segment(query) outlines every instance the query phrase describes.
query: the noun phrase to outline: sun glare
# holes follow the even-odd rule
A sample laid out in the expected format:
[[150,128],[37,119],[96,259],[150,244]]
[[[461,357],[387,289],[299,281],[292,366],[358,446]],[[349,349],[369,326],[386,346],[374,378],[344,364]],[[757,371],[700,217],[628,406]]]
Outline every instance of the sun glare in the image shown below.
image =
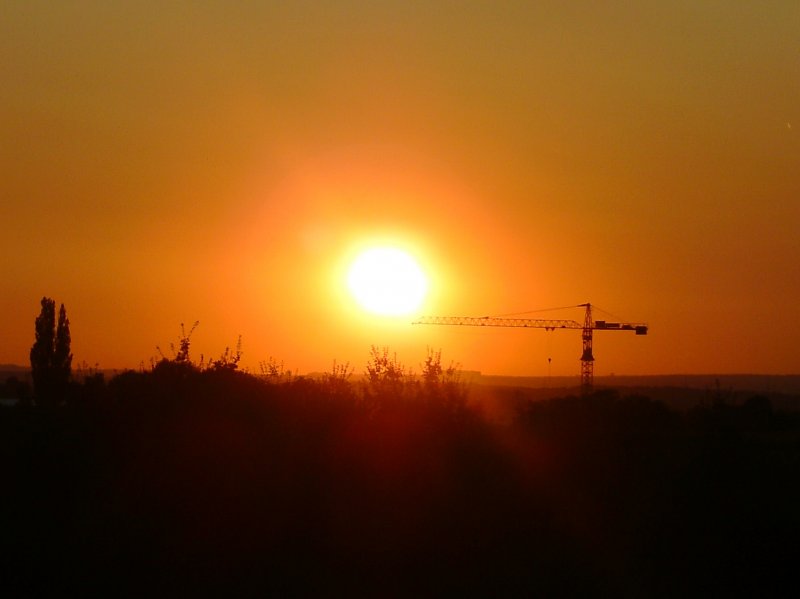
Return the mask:
[[375,247],[364,251],[358,255],[349,270],[347,280],[348,287],[352,295],[362,308],[375,314],[395,316],[406,315],[414,312],[421,306],[428,289],[428,281],[421,268],[411,255],[400,249],[388,247]]

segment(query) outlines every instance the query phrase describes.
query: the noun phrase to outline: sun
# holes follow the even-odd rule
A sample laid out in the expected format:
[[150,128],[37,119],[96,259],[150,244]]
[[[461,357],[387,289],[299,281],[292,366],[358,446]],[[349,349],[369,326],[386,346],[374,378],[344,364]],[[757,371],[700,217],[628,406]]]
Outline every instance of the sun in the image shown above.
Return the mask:
[[408,252],[392,247],[375,247],[363,251],[356,258],[350,267],[347,278],[349,291],[361,307],[370,312],[381,315],[394,316],[408,315],[419,309],[428,291],[428,279],[416,261]]

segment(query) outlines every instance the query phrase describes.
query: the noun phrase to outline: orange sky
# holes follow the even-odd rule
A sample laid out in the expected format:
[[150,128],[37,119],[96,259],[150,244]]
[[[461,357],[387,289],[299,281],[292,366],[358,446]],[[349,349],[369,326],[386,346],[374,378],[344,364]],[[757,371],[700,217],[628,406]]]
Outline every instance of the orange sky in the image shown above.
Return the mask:
[[[242,334],[245,363],[253,368],[271,356],[301,372],[329,370],[334,359],[362,371],[371,344],[391,346],[403,363],[418,369],[428,347],[441,348],[445,359],[485,373],[546,375],[549,354],[554,375],[578,375],[579,333],[421,327],[361,313],[346,292],[344,270],[358,248],[389,242],[410,249],[432,278],[425,314],[494,315],[590,301],[624,318],[649,322],[651,335],[597,334],[595,374],[724,373],[797,373],[794,310],[800,291],[800,2],[375,2],[360,1],[270,3],[42,2],[10,0],[0,10],[0,235],[2,290],[0,297],[0,363],[26,364],[42,295],[67,304],[76,362],[133,368],[176,339],[180,323],[199,320],[194,349],[216,357]],[[580,309],[553,317],[581,318]]]

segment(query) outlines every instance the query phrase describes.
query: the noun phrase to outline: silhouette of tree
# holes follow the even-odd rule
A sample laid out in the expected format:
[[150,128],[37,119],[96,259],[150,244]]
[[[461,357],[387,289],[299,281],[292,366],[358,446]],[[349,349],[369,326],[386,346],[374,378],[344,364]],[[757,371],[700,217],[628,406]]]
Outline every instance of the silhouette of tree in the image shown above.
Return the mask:
[[425,362],[421,365],[422,393],[425,398],[438,402],[440,406],[452,412],[462,410],[466,404],[467,389],[460,379],[458,371],[459,366],[452,362],[448,368],[443,368],[441,362],[441,350],[435,351],[429,348]]
[[[232,351],[230,347],[226,347],[219,359],[209,361],[208,368],[212,370],[227,370],[234,371],[238,369],[238,365],[241,359],[242,353],[242,345],[241,334],[238,339],[235,351]],[[188,360],[188,337],[186,340],[186,354]]]
[[332,397],[340,397],[353,398],[353,388],[349,380],[352,374],[352,369],[348,363],[339,364],[334,360],[332,369],[330,373],[325,373],[322,380],[323,389]]
[[47,376],[51,370],[55,341],[55,301],[44,296],[41,301],[41,311],[35,322],[35,341],[30,352],[30,359],[35,389],[37,394],[43,389]]
[[30,352],[30,358],[35,395],[40,405],[55,404],[64,399],[71,372],[72,355],[70,351],[71,339],[69,324],[64,305],[61,303],[57,325],[55,315],[55,301],[44,296],[41,301],[41,311],[35,322],[35,340]]
[[[199,320],[195,322],[187,334],[186,332],[184,323],[180,323],[181,333],[178,344],[178,349],[176,350],[174,343],[170,343],[170,349],[173,355],[172,361],[181,364],[192,364],[192,361],[190,357],[190,352],[191,336],[199,324]],[[164,355],[159,346],[156,347],[163,360],[170,360]]]
[[428,354],[425,361],[422,366],[422,377],[423,383],[428,390],[434,390],[439,386],[443,371],[441,364],[441,350],[435,352],[428,347]]
[[378,397],[396,396],[395,400],[401,396],[406,380],[410,381],[410,377],[405,368],[398,360],[396,354],[390,354],[388,347],[379,348],[373,344],[370,351],[370,359],[367,364],[367,388],[368,394]]
[[69,379],[71,374],[72,355],[70,351],[71,347],[71,338],[69,322],[64,305],[61,303],[56,330],[54,352],[53,367],[55,371],[56,379],[65,386]]
[[[283,361],[279,362],[273,357],[271,355],[268,361],[260,361],[259,364],[260,375],[261,379],[275,384],[292,381],[292,371],[285,368]],[[334,362],[334,372],[337,365]]]

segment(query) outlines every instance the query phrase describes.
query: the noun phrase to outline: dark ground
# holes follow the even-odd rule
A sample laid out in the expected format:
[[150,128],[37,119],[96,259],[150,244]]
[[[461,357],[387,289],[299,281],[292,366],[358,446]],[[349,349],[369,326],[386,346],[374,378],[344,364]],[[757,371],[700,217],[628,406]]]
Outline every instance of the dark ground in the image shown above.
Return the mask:
[[358,388],[343,381],[293,381],[275,386],[237,372],[164,369],[73,388],[67,405],[45,409],[23,405],[0,409],[0,448],[4,467],[0,518],[3,589],[20,589],[20,595],[185,594],[312,596],[590,596],[637,597],[728,596],[791,596],[800,527],[800,420],[797,413],[777,410],[762,396],[732,406],[719,397],[689,410],[676,410],[659,401],[605,390],[592,396],[515,402],[511,419],[488,420],[462,400],[459,389],[419,386]]

